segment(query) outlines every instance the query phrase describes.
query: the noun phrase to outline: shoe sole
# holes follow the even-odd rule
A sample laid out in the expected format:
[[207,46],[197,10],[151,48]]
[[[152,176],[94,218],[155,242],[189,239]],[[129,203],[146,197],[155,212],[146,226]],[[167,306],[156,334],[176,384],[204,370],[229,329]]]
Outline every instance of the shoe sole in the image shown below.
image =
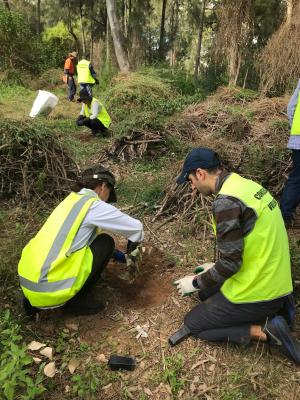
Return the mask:
[[[295,363],[300,364],[300,354],[298,350],[297,349],[297,342],[295,338],[289,333],[289,329],[287,324],[283,317],[281,318],[283,319],[276,318],[272,322],[278,332],[280,340],[282,341],[283,346],[286,350],[289,355],[295,362]],[[297,355],[298,352],[298,357]]]

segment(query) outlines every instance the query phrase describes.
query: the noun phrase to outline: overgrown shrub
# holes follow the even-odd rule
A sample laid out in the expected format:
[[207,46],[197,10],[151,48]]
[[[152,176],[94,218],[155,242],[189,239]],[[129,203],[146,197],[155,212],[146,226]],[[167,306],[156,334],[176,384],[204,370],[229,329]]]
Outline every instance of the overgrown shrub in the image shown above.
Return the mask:
[[60,198],[64,193],[68,192],[71,183],[76,176],[77,168],[76,164],[58,140],[52,130],[36,122],[0,121],[0,190],[1,198],[8,198],[15,197],[29,203],[33,198],[37,198],[47,200],[51,198]]
[[2,7],[0,9],[0,71],[11,69],[26,71],[36,76],[40,72],[51,67],[62,65],[64,56],[66,52],[67,48],[66,42],[58,38],[54,38],[44,41],[34,33],[23,15],[17,12],[10,11]]
[[106,93],[106,99],[105,103],[114,120],[119,122],[114,127],[114,132],[116,136],[121,135],[126,135],[136,130],[149,128],[154,129],[161,129],[164,118],[177,112],[182,110],[185,106],[192,103],[201,101],[204,97],[203,93],[198,92],[191,96],[186,96],[180,95],[176,89],[167,81],[158,76],[145,74],[136,72],[128,75],[119,75],[113,79],[112,86]]

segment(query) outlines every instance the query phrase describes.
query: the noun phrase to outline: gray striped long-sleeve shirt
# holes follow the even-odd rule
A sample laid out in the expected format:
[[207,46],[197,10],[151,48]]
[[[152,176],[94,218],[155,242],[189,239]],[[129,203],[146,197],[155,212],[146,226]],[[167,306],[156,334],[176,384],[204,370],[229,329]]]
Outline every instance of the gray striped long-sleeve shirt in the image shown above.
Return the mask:
[[[233,275],[238,271],[242,264],[244,237],[248,235],[253,229],[257,219],[257,217],[253,209],[249,208],[240,200],[234,197],[217,194],[213,204],[212,212],[216,223],[216,238],[219,257],[214,266],[206,272],[197,277],[197,284],[200,290],[205,288],[214,286],[222,283]],[[219,192],[225,180],[229,177],[230,173],[225,171],[220,174],[216,183],[216,192]]]

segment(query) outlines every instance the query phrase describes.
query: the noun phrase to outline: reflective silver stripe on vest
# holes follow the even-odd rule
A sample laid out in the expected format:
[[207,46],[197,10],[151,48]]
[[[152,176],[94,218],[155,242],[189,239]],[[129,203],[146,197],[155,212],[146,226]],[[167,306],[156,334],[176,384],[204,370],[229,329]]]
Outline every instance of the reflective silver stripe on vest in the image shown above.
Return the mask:
[[39,282],[48,282],[48,273],[51,267],[52,262],[55,261],[59,254],[64,242],[67,235],[76,219],[86,202],[95,196],[84,195],[77,203],[75,203],[62,225],[56,237],[42,266],[41,271]]
[[76,277],[74,278],[70,278],[53,282],[33,282],[19,275],[20,285],[25,288],[34,292],[55,292],[57,291],[71,288],[75,281],[76,281]]

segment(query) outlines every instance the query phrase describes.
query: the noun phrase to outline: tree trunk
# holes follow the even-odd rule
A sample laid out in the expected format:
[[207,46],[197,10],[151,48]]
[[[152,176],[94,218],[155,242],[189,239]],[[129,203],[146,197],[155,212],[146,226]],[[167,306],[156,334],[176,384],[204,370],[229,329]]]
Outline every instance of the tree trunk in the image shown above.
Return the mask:
[[9,2],[8,0],[3,0],[5,6],[8,11],[10,11],[10,7]]
[[129,72],[129,63],[128,58],[125,52],[121,42],[121,34],[120,29],[119,22],[117,18],[116,11],[115,0],[106,0],[107,11],[110,24],[110,27],[113,39],[116,57],[118,62],[119,67],[121,72]]
[[206,0],[202,0],[201,16],[200,18],[198,30],[198,37],[197,50],[196,54],[195,63],[194,78],[197,79],[199,74],[200,64],[201,55],[202,41],[203,34],[204,20],[205,14]]
[[165,29],[165,20],[166,10],[167,0],[163,0],[162,9],[161,20],[160,31],[159,50],[159,58],[162,60],[164,57],[164,47]]
[[94,0],[90,0],[90,59],[93,60],[93,53],[94,41],[93,28],[94,30],[93,23],[94,5]]
[[79,41],[77,36],[74,32],[73,30],[72,23],[71,10],[70,1],[68,0],[68,30],[72,37],[73,37],[76,44],[76,51],[79,52],[80,48]]
[[174,0],[173,3],[171,13],[171,22],[170,47],[171,51],[170,49],[171,54],[170,59],[170,65],[173,69],[175,67],[176,59],[176,39],[178,30],[179,20],[179,0]]
[[41,16],[40,10],[41,12],[40,5],[40,0],[37,0],[36,13],[36,20],[37,18],[36,27],[36,31],[37,35],[40,35],[40,14]]
[[293,0],[286,0],[287,5],[286,20],[287,25],[289,26],[291,25],[291,21],[293,9]]
[[9,12],[10,10],[10,8],[8,0],[3,0],[3,2],[5,6],[8,10]]
[[238,66],[238,48],[236,43],[232,42],[229,51],[229,86],[235,86],[237,81],[238,75],[238,71],[239,67]]
[[128,35],[128,20],[129,8],[127,2],[127,0],[125,0],[124,5],[124,27],[123,34],[126,39],[127,39]]
[[107,16],[106,33],[106,65],[105,63],[106,71],[110,70],[109,69],[110,54],[109,39],[109,23],[108,14]]
[[82,42],[83,56],[86,57],[86,42],[84,29],[83,24],[82,4],[82,1],[80,0],[79,2],[80,20],[81,32]]

